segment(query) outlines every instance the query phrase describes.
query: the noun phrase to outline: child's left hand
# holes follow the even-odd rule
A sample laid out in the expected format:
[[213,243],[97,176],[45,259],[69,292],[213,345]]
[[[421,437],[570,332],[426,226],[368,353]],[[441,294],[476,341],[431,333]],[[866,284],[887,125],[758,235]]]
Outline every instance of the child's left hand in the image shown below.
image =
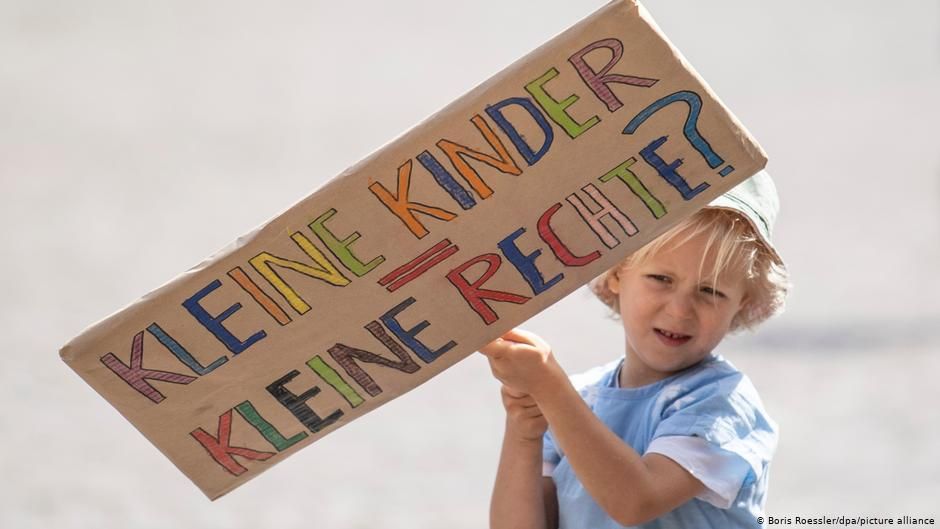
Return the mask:
[[553,384],[557,375],[567,379],[563,371],[554,358],[549,344],[536,334],[519,329],[514,329],[480,349],[480,353],[487,356],[493,375],[506,386],[518,392],[531,395],[537,399],[541,392]]

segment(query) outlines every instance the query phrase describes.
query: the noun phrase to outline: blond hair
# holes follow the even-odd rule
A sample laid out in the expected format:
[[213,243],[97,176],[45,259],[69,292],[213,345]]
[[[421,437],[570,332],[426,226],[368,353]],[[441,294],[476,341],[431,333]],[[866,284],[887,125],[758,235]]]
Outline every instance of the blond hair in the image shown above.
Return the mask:
[[787,270],[776,254],[766,247],[749,222],[740,214],[730,209],[714,208],[704,208],[683,220],[662,235],[638,250],[594,280],[589,285],[591,291],[614,312],[614,317],[619,316],[619,296],[608,288],[608,278],[622,269],[643,264],[669,244],[681,245],[700,234],[707,233],[708,238],[698,273],[703,276],[706,256],[714,251],[715,257],[713,269],[706,272],[707,276],[717,281],[718,276],[731,268],[732,264],[741,264],[733,268],[743,270],[746,285],[744,303],[731,322],[730,331],[753,328],[772,316],[782,311],[787,293],[790,287]]

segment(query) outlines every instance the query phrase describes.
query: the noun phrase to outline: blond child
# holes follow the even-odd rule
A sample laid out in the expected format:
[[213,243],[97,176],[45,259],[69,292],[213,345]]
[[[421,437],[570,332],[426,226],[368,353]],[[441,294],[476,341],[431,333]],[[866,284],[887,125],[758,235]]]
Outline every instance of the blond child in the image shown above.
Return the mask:
[[750,380],[714,350],[727,333],[755,326],[781,310],[787,289],[786,268],[771,243],[771,230],[779,204],[770,176],[762,171],[682,222],[590,283],[594,293],[620,316],[625,333],[624,357],[569,379],[554,358],[548,343],[532,333],[515,329],[481,349],[501,387],[507,418],[501,454],[491,505],[491,528],[605,529],[632,526],[655,528],[719,528],[760,527],[766,497],[769,465],[777,442],[777,424],[768,416]]

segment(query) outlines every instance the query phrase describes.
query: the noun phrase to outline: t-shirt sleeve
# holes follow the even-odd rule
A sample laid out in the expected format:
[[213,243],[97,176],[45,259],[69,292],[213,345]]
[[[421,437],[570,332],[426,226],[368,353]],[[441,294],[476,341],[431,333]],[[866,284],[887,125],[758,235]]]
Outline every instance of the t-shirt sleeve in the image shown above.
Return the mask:
[[561,461],[561,455],[556,447],[550,430],[546,430],[546,432],[543,436],[543,445],[542,460],[543,458],[542,475],[545,477],[552,477],[554,470]]
[[[702,473],[711,483],[699,478],[710,489],[727,502],[728,496],[733,500],[741,486],[747,481],[760,479],[766,472],[776,447],[778,427],[766,413],[753,385],[740,372],[701,385],[683,394],[663,410],[663,418],[655,429],[651,445],[667,446],[665,455],[684,458],[688,466],[677,460],[687,471]],[[683,452],[687,445],[675,451],[675,440],[659,440],[677,436],[698,438],[707,444],[696,443],[698,450]]]
[[706,490],[695,497],[725,510],[731,507],[749,471],[749,466],[741,457],[717,447],[698,437],[672,436],[663,436],[655,439],[648,448],[646,453],[658,453],[668,457],[684,468],[706,486]]

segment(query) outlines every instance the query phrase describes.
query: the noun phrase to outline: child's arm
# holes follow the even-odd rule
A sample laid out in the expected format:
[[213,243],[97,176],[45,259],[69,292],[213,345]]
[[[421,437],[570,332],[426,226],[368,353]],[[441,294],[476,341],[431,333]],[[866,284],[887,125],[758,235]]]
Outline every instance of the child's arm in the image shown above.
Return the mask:
[[493,375],[514,390],[531,394],[549,424],[556,442],[586,490],[611,518],[623,525],[637,525],[655,518],[690,500],[704,490],[704,485],[677,463],[659,454],[640,455],[607,428],[593,413],[570,383],[567,377],[555,360],[548,345],[534,334],[514,330],[480,350],[489,358]]
[[547,428],[547,423],[532,398],[528,395],[515,393],[504,385],[501,389],[503,403],[506,410],[506,424],[499,464],[490,507],[490,529],[508,528],[513,529],[555,529],[557,525],[557,504],[553,479],[542,477],[542,437]]

